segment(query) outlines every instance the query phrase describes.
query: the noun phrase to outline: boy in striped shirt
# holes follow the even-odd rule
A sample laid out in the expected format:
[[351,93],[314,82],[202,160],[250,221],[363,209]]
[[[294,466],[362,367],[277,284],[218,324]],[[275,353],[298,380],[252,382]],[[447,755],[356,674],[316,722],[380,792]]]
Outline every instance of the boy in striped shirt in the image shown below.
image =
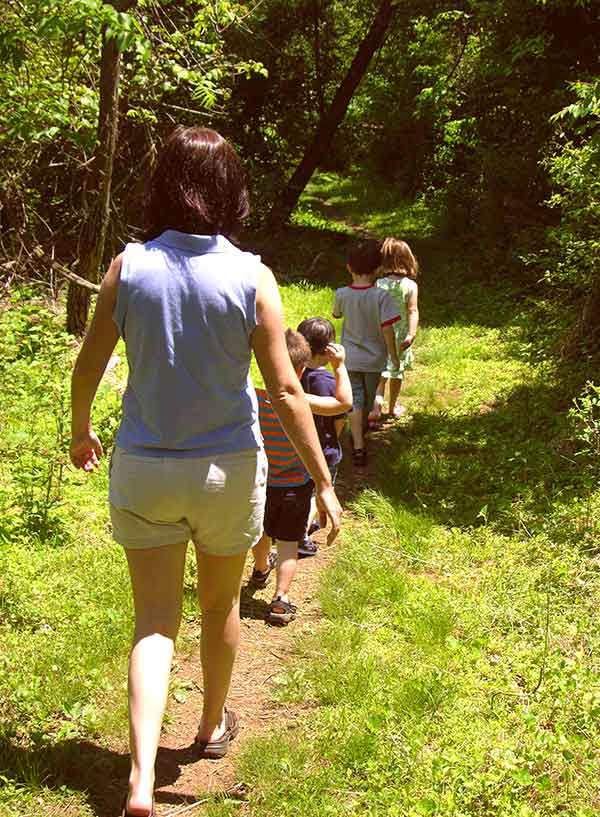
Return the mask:
[[[269,466],[263,536],[254,549],[255,566],[250,581],[255,586],[264,587],[272,569],[277,563],[276,588],[266,620],[273,624],[286,625],[296,617],[296,608],[289,600],[289,590],[296,572],[298,553],[298,543],[304,536],[310,512],[310,503],[314,485],[295,449],[287,437],[273,408],[265,389],[256,389],[260,425]],[[333,368],[335,379],[335,397],[306,394],[313,413],[328,416],[335,416],[348,411],[352,404],[352,391],[345,365],[345,353],[342,346],[330,343],[325,352]],[[299,378],[310,361],[312,356],[309,344],[300,333],[287,329],[286,342],[292,364]],[[270,551],[272,542],[277,544],[277,558]]]

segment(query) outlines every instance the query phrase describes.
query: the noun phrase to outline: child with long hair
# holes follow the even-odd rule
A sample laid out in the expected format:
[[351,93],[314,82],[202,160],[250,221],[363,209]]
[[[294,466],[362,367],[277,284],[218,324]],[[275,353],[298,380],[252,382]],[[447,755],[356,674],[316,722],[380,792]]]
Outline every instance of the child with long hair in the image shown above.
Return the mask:
[[389,416],[399,417],[406,412],[404,406],[396,404],[403,382],[405,369],[411,368],[413,360],[412,344],[417,333],[419,321],[418,302],[418,286],[416,281],[419,271],[418,262],[408,244],[404,241],[389,237],[381,243],[381,269],[384,275],[378,279],[377,286],[389,292],[396,304],[402,318],[393,325],[399,366],[395,367],[390,357],[379,382],[372,410],[369,415],[369,423],[377,425],[381,419],[386,381],[389,381]]

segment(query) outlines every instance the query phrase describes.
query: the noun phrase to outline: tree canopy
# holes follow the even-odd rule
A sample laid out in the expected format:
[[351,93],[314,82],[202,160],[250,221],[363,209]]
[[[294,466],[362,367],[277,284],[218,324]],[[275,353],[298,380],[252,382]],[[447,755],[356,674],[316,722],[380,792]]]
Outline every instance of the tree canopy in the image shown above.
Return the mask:
[[[72,267],[79,257],[82,220],[94,197],[93,159],[98,137],[102,32],[117,42],[122,54],[119,124],[105,262],[138,227],[146,180],[161,138],[177,123],[205,123],[222,131],[239,148],[249,172],[254,195],[254,226],[258,225],[285,192],[287,183],[317,134],[319,167],[350,172],[355,165],[367,165],[374,174],[385,174],[404,196],[426,200],[449,235],[482,247],[493,265],[521,265],[521,273],[537,281],[544,277],[549,287],[568,287],[573,298],[589,296],[597,279],[599,68],[600,11],[592,0],[415,0],[403,4],[330,0],[265,0],[261,2],[140,0],[136,3],[104,3],[99,0],[8,0],[0,12],[0,166],[3,269],[32,273],[34,247]],[[391,11],[382,35],[333,128],[322,130],[338,93],[382,5]]]

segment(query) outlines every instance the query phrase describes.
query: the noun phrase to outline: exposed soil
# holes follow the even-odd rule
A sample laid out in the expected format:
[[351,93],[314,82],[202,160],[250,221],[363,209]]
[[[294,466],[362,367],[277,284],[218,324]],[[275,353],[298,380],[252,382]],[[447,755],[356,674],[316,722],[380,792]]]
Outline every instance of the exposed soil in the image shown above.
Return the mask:
[[[318,556],[300,560],[291,600],[300,608],[298,618],[287,627],[274,627],[265,623],[265,615],[273,588],[273,578],[263,591],[243,587],[241,606],[242,630],[240,652],[236,663],[228,704],[241,718],[241,731],[228,756],[220,761],[197,760],[192,749],[201,709],[202,681],[197,649],[191,649],[189,656],[177,656],[173,668],[173,690],[179,690],[180,703],[171,695],[157,762],[156,814],[162,817],[202,814],[202,804],[209,795],[220,792],[243,797],[243,790],[235,774],[235,757],[249,737],[297,717],[297,712],[290,706],[274,702],[272,693],[275,676],[287,671],[294,662],[293,647],[295,638],[304,628],[311,629],[319,622],[321,614],[317,596],[319,573],[332,560],[344,531],[330,548],[325,545],[325,533],[319,532],[313,537],[320,545]],[[119,815],[128,772],[128,749],[124,740],[120,744],[104,747],[89,743],[72,747],[72,773],[78,788],[87,790],[90,803],[98,817],[115,817]],[[377,452],[387,444],[385,425],[382,430],[370,435],[368,446],[370,454],[368,466],[359,470],[352,468],[348,439],[336,488],[343,506],[357,490],[376,483],[374,463]],[[199,626],[187,627],[192,641],[199,639]],[[252,569],[250,558],[246,574]]]
[[[192,745],[201,709],[202,683],[199,660],[194,656],[179,662],[173,670],[182,682],[193,682],[184,704],[171,703],[169,710],[171,721],[165,728],[157,766],[159,785],[156,795],[156,813],[162,817],[196,812],[179,810],[204,799],[208,793],[227,792],[243,794],[239,787],[235,772],[235,757],[247,738],[296,717],[293,708],[273,701],[272,690],[274,677],[285,671],[294,662],[293,647],[295,638],[304,628],[313,629],[321,615],[317,594],[320,572],[331,560],[343,534],[328,548],[325,543],[326,533],[319,532],[312,537],[320,546],[317,557],[299,560],[298,571],[292,590],[292,599],[299,609],[298,618],[287,627],[274,627],[265,623],[265,616],[273,588],[271,579],[264,591],[243,587],[241,606],[242,629],[240,650],[234,673],[228,704],[241,718],[241,732],[229,755],[221,761],[195,760],[192,750],[181,749]],[[359,489],[375,482],[374,461],[377,453],[386,443],[385,425],[381,431],[370,435],[369,442],[370,457],[367,466],[361,470],[352,469],[350,451],[346,449],[336,488],[343,505]],[[252,568],[249,559],[248,574]],[[202,808],[198,802],[198,814]]]

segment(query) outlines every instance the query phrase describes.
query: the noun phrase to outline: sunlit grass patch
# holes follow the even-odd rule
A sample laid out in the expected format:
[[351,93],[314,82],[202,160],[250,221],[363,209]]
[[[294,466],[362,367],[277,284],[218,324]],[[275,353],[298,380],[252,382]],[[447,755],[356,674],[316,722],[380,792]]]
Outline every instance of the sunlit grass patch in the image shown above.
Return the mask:
[[[553,817],[558,813],[589,817],[600,807],[600,786],[598,782],[600,689],[593,656],[600,645],[595,619],[600,594],[595,517],[599,493],[583,479],[586,461],[573,459],[565,410],[557,399],[560,383],[550,362],[530,356],[522,317],[515,316],[507,289],[465,286],[459,277],[445,293],[473,294],[468,304],[444,304],[434,290],[415,347],[416,363],[403,391],[409,418],[388,430],[390,442],[380,460],[381,488],[362,490],[354,500],[334,562],[324,575],[320,596],[326,621],[316,633],[298,638],[296,664],[276,678],[276,696],[298,707],[300,715],[293,728],[252,744],[241,758],[241,773],[250,787],[250,809],[263,817],[301,812],[308,817],[326,814],[463,817],[478,815]],[[330,198],[331,209],[343,203]]]
[[599,793],[593,770],[597,757],[598,724],[591,725],[600,697],[583,655],[565,657],[565,641],[575,621],[590,617],[591,606],[568,610],[558,599],[552,602],[552,632],[561,638],[550,650],[545,637],[548,578],[559,597],[562,581],[556,581],[557,559],[548,540],[510,539],[487,527],[461,532],[395,514],[395,502],[370,492],[365,507],[379,510],[379,541],[420,535],[423,560],[417,564],[391,548],[383,552],[372,547],[374,535],[360,515],[361,498],[354,507],[359,517],[345,529],[345,543],[335,564],[327,571],[321,593],[328,621],[317,633],[297,640],[298,657],[294,669],[277,677],[277,695],[299,706],[300,715],[292,728],[252,743],[241,760],[241,774],[250,787],[250,807],[265,817],[301,812],[312,817],[321,814],[470,815],[494,813],[506,817],[521,813],[549,817],[564,807],[581,816]]
[[298,218],[303,213],[311,213],[319,225],[322,220],[327,229],[344,228],[347,220],[371,231],[379,237],[392,236],[409,240],[413,236],[418,236],[420,240],[429,237],[433,230],[431,217],[424,201],[410,202],[385,181],[358,169],[342,175],[324,171],[314,175],[306,189],[301,200]]
[[[336,339],[340,343],[341,321],[332,317],[332,311],[334,295],[334,289],[328,286],[323,286],[307,281],[300,281],[292,284],[280,284],[280,288],[283,306],[285,327],[295,329],[302,320],[312,317],[323,317],[331,320],[336,330]],[[254,357],[252,358],[251,373],[253,381],[256,386],[263,386],[263,380]]]

